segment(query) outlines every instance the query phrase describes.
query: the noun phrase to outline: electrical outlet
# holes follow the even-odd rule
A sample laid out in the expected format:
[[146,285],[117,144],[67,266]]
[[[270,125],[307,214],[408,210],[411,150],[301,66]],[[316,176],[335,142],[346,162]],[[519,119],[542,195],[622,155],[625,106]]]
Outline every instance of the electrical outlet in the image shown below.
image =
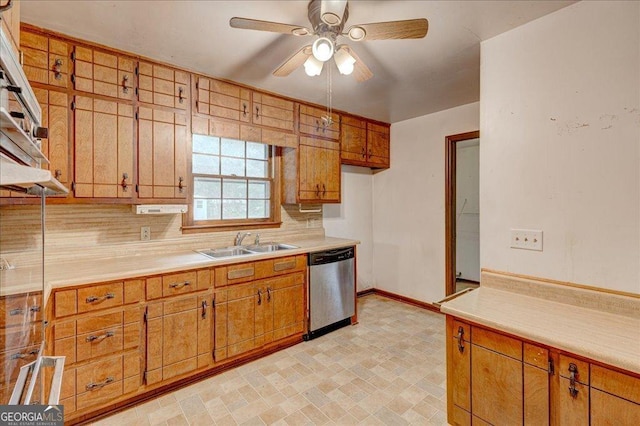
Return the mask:
[[150,232],[150,227],[148,226],[144,226],[140,228],[140,240],[143,241],[149,241],[151,237]]
[[515,248],[528,250],[541,251],[543,250],[543,230],[515,229],[511,229],[511,248]]

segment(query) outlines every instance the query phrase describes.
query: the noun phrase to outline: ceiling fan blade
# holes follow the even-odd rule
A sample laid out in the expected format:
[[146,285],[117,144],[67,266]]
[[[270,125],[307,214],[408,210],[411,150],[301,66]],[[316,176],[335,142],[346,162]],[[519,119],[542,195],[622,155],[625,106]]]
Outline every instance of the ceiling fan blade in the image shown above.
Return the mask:
[[373,77],[373,73],[371,71],[355,52],[353,49],[346,45],[342,46],[356,61],[354,65],[353,75],[358,82],[363,82]]
[[299,50],[279,67],[273,72],[273,75],[279,77],[284,77],[289,75],[296,69],[302,65],[312,53],[311,44],[303,47]]
[[287,34],[291,34],[299,36],[308,35],[312,34],[312,31],[305,27],[268,21],[257,20],[245,18],[234,17],[230,19],[230,26],[234,28],[273,32]]
[[416,39],[425,37],[428,30],[428,20],[424,18],[418,19],[361,24],[350,27],[346,34],[352,41],[374,40],[397,39]]

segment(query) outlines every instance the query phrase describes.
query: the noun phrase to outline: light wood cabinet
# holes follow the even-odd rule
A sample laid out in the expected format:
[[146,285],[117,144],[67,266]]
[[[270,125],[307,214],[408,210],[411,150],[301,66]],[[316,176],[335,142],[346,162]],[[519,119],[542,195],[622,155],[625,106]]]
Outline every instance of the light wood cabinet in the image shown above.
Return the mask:
[[72,80],[75,90],[103,96],[107,96],[127,100],[135,99],[135,62],[133,58],[93,48],[75,45],[72,58],[75,64]]
[[339,144],[328,140],[301,137],[299,146],[297,150],[285,149],[283,154],[284,160],[284,203],[339,203],[341,199],[340,184],[341,179],[340,168],[340,155]]
[[82,96],[76,96],[72,108],[74,113],[75,159],[75,172],[73,188],[75,197],[80,198],[132,198],[134,193],[133,176],[134,119],[133,107],[129,104]]
[[212,360],[212,324],[213,318],[211,310],[212,292],[200,292],[191,295],[176,297],[166,301],[149,304],[147,308],[147,345],[145,383],[149,385],[168,380],[207,366]]
[[184,201],[187,196],[187,149],[189,145],[189,134],[187,130],[187,118],[185,114],[156,108],[139,107],[138,121],[138,197],[146,202],[153,199],[180,200]]
[[[301,104],[299,108],[299,131],[301,135],[305,135],[313,137],[319,137],[335,141],[339,141],[340,131],[340,116],[336,113],[328,114],[327,110],[310,106],[308,105]],[[329,115],[331,119],[330,123],[326,120]]]
[[196,108],[196,112],[214,117],[251,123],[253,114],[250,90],[233,84],[209,78],[201,77],[196,77],[196,87],[197,93]]
[[69,160],[71,145],[70,141],[69,122],[69,95],[63,92],[38,88],[33,88],[34,92],[42,109],[42,126],[48,128],[48,138],[42,139],[41,151],[47,156],[50,164],[45,167],[50,170],[56,179],[66,186],[70,185],[70,173]]
[[31,31],[22,30],[20,40],[21,51],[23,52],[23,68],[28,79],[32,83],[37,83],[64,88],[68,87],[69,81],[69,75],[72,69],[70,62],[70,45],[64,41]]
[[11,47],[15,56],[19,58],[19,47],[21,44],[20,17],[20,0],[13,0],[11,9],[5,10],[2,14],[2,18],[0,21],[3,30],[8,36]]
[[376,168],[389,168],[389,126],[373,123],[360,118],[343,115],[341,121],[341,160],[342,164],[346,164]]
[[139,101],[143,103],[173,108],[183,110],[187,110],[190,102],[189,89],[190,75],[186,72],[159,65],[146,62],[139,62]]
[[447,400],[448,422],[454,425],[487,424],[562,425],[628,425],[640,423],[640,376],[625,372],[533,342],[524,341],[484,327],[476,326],[447,315],[446,321],[447,335]]

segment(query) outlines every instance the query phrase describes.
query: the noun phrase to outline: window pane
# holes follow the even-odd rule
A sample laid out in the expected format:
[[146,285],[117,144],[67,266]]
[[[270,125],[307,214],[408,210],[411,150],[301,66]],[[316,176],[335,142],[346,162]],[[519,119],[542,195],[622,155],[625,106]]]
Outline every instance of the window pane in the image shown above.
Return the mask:
[[225,199],[223,202],[223,210],[222,219],[243,219],[247,218],[247,200],[231,200]]
[[219,154],[219,146],[220,138],[202,135],[193,134],[193,152],[213,154]]
[[228,176],[245,176],[245,160],[239,158],[221,157],[221,174]]
[[221,154],[226,156],[239,157],[243,158],[245,155],[245,142],[243,141],[222,138],[221,143]]
[[195,199],[194,202],[194,220],[221,220],[221,199]]
[[249,190],[248,197],[251,199],[270,199],[270,182],[254,181],[249,181]]
[[196,177],[194,180],[194,198],[221,198],[221,183],[219,179]]
[[247,182],[243,180],[239,180],[223,179],[223,199],[247,199]]
[[263,159],[263,160],[268,158],[268,145],[257,143],[247,142],[246,146],[247,150],[246,157],[253,159]]
[[270,216],[269,211],[269,200],[249,200],[249,205],[248,218],[267,218]]
[[201,174],[207,174],[220,175],[220,157],[211,155],[193,154],[192,169],[194,173]]
[[264,177],[264,178],[268,177],[268,162],[260,160],[251,160],[247,159],[246,162],[246,176],[251,177]]

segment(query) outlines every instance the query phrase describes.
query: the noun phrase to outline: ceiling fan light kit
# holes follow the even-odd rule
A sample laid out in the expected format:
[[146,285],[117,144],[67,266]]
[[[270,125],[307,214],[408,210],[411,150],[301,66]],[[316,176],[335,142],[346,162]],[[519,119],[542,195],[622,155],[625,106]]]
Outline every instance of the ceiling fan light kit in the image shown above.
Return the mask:
[[373,77],[373,73],[349,45],[337,45],[338,37],[346,37],[355,42],[374,40],[405,39],[420,39],[426,36],[428,29],[428,20],[423,18],[395,21],[360,24],[352,26],[344,33],[343,29],[349,17],[349,5],[347,0],[311,0],[308,5],[308,17],[311,27],[307,28],[302,26],[244,18],[234,17],[230,19],[230,26],[234,28],[273,32],[298,36],[307,36],[312,35],[318,37],[314,42],[301,48],[274,71],[272,75],[282,77],[289,75],[303,64],[307,75],[312,76],[320,75],[324,63],[333,57],[341,74],[346,75],[353,74],[357,82],[363,82]]
[[323,67],[323,62],[317,60],[312,54],[304,63],[304,68],[307,75],[312,77],[320,75]]

